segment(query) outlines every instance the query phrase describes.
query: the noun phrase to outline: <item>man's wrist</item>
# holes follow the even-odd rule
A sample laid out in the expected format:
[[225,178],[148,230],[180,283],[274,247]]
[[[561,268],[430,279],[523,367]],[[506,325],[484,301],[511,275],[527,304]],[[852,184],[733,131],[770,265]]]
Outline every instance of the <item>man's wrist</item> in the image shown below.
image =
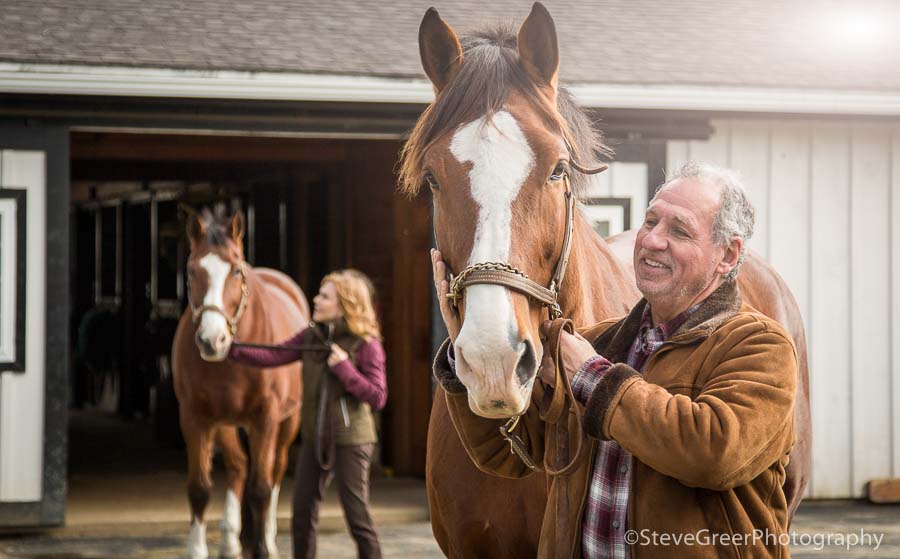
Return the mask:
[[583,363],[576,372],[571,381],[573,393],[576,399],[582,404],[586,404],[597,384],[606,372],[613,364],[601,355],[594,355]]

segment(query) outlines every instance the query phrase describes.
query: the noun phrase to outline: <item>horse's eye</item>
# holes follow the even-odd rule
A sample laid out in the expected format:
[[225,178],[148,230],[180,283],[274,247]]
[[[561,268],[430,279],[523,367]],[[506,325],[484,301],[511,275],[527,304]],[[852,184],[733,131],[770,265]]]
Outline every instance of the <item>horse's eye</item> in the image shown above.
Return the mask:
[[566,172],[566,168],[564,162],[558,162],[553,170],[549,180],[553,181],[557,181],[562,179]]
[[439,185],[435,177],[430,171],[426,171],[424,178],[430,189],[434,191],[439,191],[440,189]]

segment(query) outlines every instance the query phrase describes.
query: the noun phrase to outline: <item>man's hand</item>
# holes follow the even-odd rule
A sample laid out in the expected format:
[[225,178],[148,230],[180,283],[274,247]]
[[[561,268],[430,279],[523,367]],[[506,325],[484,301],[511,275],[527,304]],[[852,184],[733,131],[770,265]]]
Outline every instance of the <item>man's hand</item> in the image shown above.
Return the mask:
[[[560,340],[560,352],[564,368],[567,375],[570,380],[587,360],[598,355],[591,344],[583,337],[579,333],[571,334],[564,330],[562,330]],[[549,329],[550,321],[546,321],[542,324],[541,331],[545,337]]]
[[327,359],[327,363],[329,367],[333,367],[349,358],[348,353],[336,344],[331,344],[331,352]]
[[451,306],[447,296],[449,292],[449,283],[446,278],[447,276],[446,266],[439,250],[431,249],[431,257],[433,269],[433,278],[441,314],[452,342],[455,342],[461,328],[458,312]]

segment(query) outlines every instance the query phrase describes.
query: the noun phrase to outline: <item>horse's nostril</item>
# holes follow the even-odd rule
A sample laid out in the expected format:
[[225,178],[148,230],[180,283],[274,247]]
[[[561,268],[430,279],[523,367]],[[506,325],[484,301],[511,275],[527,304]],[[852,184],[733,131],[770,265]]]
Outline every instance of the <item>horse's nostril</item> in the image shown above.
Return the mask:
[[536,371],[536,356],[531,342],[527,340],[524,341],[525,348],[516,366],[516,375],[522,386],[526,385],[532,378]]
[[198,347],[206,354],[211,354],[215,353],[215,349],[212,342],[201,336],[200,332],[197,332],[195,337]]

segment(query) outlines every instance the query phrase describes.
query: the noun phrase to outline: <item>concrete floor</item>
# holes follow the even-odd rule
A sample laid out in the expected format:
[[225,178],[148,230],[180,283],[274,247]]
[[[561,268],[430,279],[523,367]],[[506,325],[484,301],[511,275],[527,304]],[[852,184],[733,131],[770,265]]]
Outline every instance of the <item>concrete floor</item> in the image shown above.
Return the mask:
[[[900,506],[878,506],[856,501],[820,501],[803,503],[791,530],[796,534],[791,556],[801,559],[835,559],[842,558],[895,559],[900,557]],[[186,537],[184,533],[152,525],[145,530],[126,528],[104,534],[80,535],[75,531],[55,534],[49,533],[0,538],[0,557],[39,559],[103,559],[134,558],[155,559],[183,557]],[[408,558],[436,559],[443,556],[433,539],[430,524],[426,522],[403,522],[394,524],[376,519],[385,558]],[[356,557],[355,547],[347,532],[329,530],[320,534],[318,557],[330,559],[351,559]],[[859,535],[861,530],[868,535],[882,538],[876,550],[874,544],[846,546],[837,542],[837,537],[843,535]],[[291,549],[289,535],[282,530],[277,541],[283,557],[288,557]],[[215,553],[218,533],[212,526],[209,531],[210,552]],[[420,486],[419,491],[424,494],[424,488]],[[828,545],[829,534],[833,540]]]
[[[72,418],[69,488],[66,527],[28,533],[0,535],[0,558],[63,559],[173,558],[183,556],[189,522],[189,512],[184,487],[185,481],[183,452],[155,446],[145,425],[127,424],[100,416],[75,412]],[[878,559],[900,558],[900,505],[874,505],[857,501],[808,501],[802,505],[791,529],[795,533],[792,557],[804,559],[862,557]],[[385,557],[428,559],[442,557],[427,521],[427,504],[423,480],[374,476],[372,483],[372,506]],[[356,557],[355,548],[344,526],[342,514],[333,490],[328,493],[322,512],[319,558],[340,559]],[[219,540],[218,527],[224,496],[223,472],[218,468],[214,495],[208,513],[209,552],[215,554]],[[289,556],[291,548],[289,530],[291,478],[285,480],[278,509],[279,535],[277,542],[283,557]],[[882,537],[877,551],[873,544],[846,546],[837,540],[858,537],[862,531],[868,539]]]

